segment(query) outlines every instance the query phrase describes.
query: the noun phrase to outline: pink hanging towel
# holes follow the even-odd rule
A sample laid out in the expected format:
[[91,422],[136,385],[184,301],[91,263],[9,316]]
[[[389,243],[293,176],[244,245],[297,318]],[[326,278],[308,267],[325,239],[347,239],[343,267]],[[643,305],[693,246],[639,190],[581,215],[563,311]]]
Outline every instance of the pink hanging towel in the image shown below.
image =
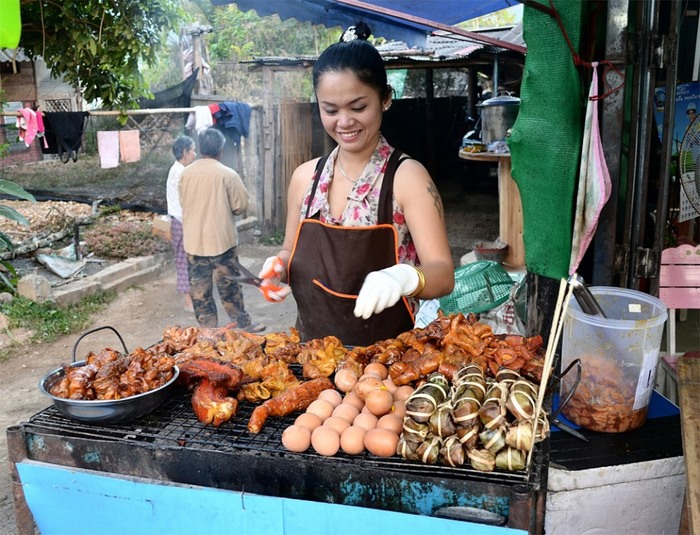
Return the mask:
[[116,131],[97,131],[97,142],[100,159],[101,168],[106,169],[118,167],[119,163],[119,133]]
[[597,63],[593,63],[593,71],[585,120],[577,201],[575,213],[569,274],[575,273],[594,236],[602,208],[609,198],[611,191],[611,181],[604,155],[600,134],[598,115],[598,82]]
[[119,145],[121,156],[121,160],[124,162],[135,162],[140,160],[140,130],[126,130],[124,131],[119,131]]
[[17,119],[16,125],[19,130],[18,138],[23,141],[28,148],[33,141],[38,132],[37,115],[35,111],[30,108],[23,108],[19,110],[20,117],[19,115]]

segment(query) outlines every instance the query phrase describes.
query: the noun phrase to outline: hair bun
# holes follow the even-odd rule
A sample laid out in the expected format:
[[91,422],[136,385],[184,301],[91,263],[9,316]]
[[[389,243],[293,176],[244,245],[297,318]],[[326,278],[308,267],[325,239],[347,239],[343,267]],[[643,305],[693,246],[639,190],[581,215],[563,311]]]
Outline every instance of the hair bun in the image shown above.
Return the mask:
[[367,40],[371,34],[371,29],[366,23],[362,22],[358,22],[356,25],[348,27],[345,31],[340,38],[340,42],[348,42],[353,41],[357,39],[363,40]]

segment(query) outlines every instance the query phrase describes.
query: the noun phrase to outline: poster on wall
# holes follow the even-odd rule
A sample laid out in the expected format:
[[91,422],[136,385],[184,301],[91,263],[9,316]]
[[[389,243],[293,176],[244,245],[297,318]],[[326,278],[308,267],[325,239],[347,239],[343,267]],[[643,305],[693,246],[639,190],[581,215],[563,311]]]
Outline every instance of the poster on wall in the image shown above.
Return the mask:
[[[678,84],[676,88],[675,109],[673,120],[672,155],[672,161],[677,162],[683,138],[688,128],[697,115],[697,108],[700,104],[700,81]],[[662,137],[664,107],[667,99],[664,88],[655,88],[654,103],[654,110],[659,138]],[[700,214],[687,197],[684,189],[680,187],[680,209],[678,223],[695,218]],[[672,165],[672,173],[676,173],[675,164]]]

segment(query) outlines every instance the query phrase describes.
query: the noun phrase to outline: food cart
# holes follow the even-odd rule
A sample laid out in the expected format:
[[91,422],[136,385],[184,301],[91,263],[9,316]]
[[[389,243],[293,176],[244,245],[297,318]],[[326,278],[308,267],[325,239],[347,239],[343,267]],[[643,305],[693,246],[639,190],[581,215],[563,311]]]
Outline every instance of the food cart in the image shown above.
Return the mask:
[[[18,534],[33,533],[35,521],[42,534],[71,532],[77,524],[104,533],[160,532],[177,533],[298,533],[356,533],[358,529],[371,533],[440,528],[443,532],[487,534],[527,533],[557,532],[573,522],[611,529],[632,525],[645,527],[677,525],[685,484],[679,410],[662,397],[655,394],[645,426],[626,434],[603,434],[580,429],[587,442],[553,427],[551,438],[538,447],[530,472],[483,473],[463,467],[430,466],[394,458],[380,459],[370,455],[323,457],[312,452],[290,453],[281,446],[281,431],[290,420],[271,420],[258,436],[249,434],[245,426],[250,407],[228,424],[216,429],[198,422],[192,412],[188,392],[178,389],[152,414],[128,424],[92,425],[71,421],[51,406],[6,432],[13,473]],[[619,506],[622,502],[636,505],[629,508]]]
[[34,415],[28,421],[8,429],[8,442],[14,476],[19,484],[15,498],[19,533],[33,533],[33,518],[43,535],[68,532],[79,522],[81,526],[104,533],[155,532],[182,533],[319,533],[396,532],[438,528],[447,533],[463,533],[465,529],[480,534],[542,532],[546,483],[547,443],[538,448],[529,471],[485,473],[465,467],[431,466],[394,457],[381,458],[370,455],[323,457],[311,451],[291,454],[281,446],[281,432],[294,418],[271,419],[258,435],[250,434],[245,426],[252,407],[243,403],[237,416],[218,428],[202,424],[193,415],[189,393],[183,389],[175,391],[156,411],[129,424],[93,425],[67,419],[52,406]]

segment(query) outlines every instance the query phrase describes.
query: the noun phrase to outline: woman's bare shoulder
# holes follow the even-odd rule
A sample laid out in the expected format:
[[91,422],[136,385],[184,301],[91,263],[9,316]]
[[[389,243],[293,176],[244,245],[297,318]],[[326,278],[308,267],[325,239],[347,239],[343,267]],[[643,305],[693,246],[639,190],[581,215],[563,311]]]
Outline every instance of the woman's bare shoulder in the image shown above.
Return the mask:
[[293,178],[298,176],[301,177],[305,177],[309,179],[313,176],[316,166],[320,158],[314,158],[303,163],[298,166],[294,171],[292,175]]
[[320,158],[316,158],[300,164],[293,172],[289,184],[289,193],[295,197],[300,197],[306,190],[313,179],[316,166]]

